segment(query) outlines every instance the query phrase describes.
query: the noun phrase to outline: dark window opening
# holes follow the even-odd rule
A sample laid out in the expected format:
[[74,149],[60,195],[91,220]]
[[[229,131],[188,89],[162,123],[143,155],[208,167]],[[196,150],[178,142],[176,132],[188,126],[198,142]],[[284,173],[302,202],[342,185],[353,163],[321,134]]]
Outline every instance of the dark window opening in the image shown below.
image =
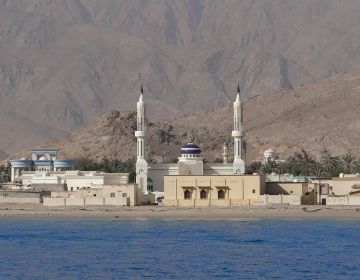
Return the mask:
[[200,199],[207,199],[207,191],[203,189],[203,190],[200,191]]
[[184,195],[184,199],[191,199],[191,192],[189,190],[185,190]]
[[219,190],[218,193],[218,199],[225,199],[225,191],[223,190]]

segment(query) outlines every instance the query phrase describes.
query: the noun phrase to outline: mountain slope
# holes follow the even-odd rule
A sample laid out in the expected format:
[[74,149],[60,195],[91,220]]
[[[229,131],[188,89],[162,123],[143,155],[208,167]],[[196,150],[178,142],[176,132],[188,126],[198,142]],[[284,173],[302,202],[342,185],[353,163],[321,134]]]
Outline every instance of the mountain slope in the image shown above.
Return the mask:
[[[336,154],[342,154],[349,151],[360,155],[360,123],[359,119],[360,109],[360,69],[345,74],[341,74],[325,80],[291,90],[283,91],[269,95],[252,97],[244,105],[244,125],[246,132],[247,161],[262,158],[262,154],[268,147],[275,147],[283,158],[296,151],[304,149],[313,154],[317,154],[325,148]],[[233,114],[232,103],[213,111],[204,111],[197,114],[185,116],[172,121],[151,123],[153,113],[158,109],[150,104],[147,108],[150,122],[148,129],[148,151],[150,160],[158,162],[173,162],[179,154],[181,146],[193,137],[200,146],[206,159],[212,161],[221,158],[222,146],[224,142],[228,142],[232,153],[232,141],[231,134]],[[131,158],[136,156],[136,140],[133,133],[136,128],[136,114],[116,111],[111,111],[90,125],[75,132],[65,139],[45,145],[59,147],[62,157],[73,158],[87,158],[100,160],[104,157],[123,159]],[[13,156],[15,158],[22,156],[24,152]]]
[[[336,0],[272,1],[200,0],[177,1],[157,0],[152,1],[72,0],[0,0],[0,108],[3,123],[13,122],[16,136],[11,144],[6,140],[0,139],[0,150],[13,154],[19,147],[27,148],[57,135],[63,135],[89,123],[105,112],[114,109],[125,111],[136,102],[136,96],[140,83],[144,84],[149,104],[159,109],[153,112],[154,120],[164,120],[187,113],[218,108],[231,101],[234,86],[239,81],[246,97],[269,94],[277,90],[294,87],[350,70],[360,62],[360,38],[358,32],[360,25],[360,6],[357,0],[340,1]],[[29,123],[24,131],[21,122]],[[51,128],[39,131],[39,127]]]

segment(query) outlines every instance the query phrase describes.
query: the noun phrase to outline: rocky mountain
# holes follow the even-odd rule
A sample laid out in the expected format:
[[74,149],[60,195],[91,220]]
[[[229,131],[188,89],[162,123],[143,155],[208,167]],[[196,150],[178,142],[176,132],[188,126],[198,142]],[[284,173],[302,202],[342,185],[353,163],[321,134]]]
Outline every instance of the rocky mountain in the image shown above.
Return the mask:
[[76,129],[88,124],[102,114],[113,109],[122,111],[130,109],[136,101],[139,84],[144,84],[150,106],[157,109],[152,112],[153,120],[164,120],[200,110],[210,110],[224,106],[232,100],[234,88],[239,80],[246,98],[257,95],[264,96],[275,91],[306,84],[350,70],[360,62],[360,37],[358,33],[360,25],[360,6],[358,0],[341,1],[337,0],[244,0],[189,0],[185,1],[151,0],[0,0],[0,127],[3,133],[0,139],[0,150],[10,154],[24,148],[29,148],[39,143],[61,138]]
[[[349,151],[360,155],[360,123],[359,119],[360,109],[360,68],[345,74],[337,75],[319,82],[289,90],[281,91],[270,95],[250,97],[244,104],[244,125],[246,133],[247,160],[261,159],[263,151],[270,147],[276,148],[281,158],[303,149],[315,155],[326,148],[335,154],[343,154]],[[179,156],[181,146],[193,137],[200,146],[207,161],[214,161],[221,158],[222,146],[225,142],[229,143],[229,151],[232,152],[232,140],[230,136],[233,124],[233,105],[229,103],[223,107],[212,111],[204,111],[196,114],[184,116],[175,120],[159,122],[151,122],[158,108],[150,104],[147,108],[150,122],[148,129],[148,154],[150,161],[161,162],[172,162]],[[59,147],[61,152],[60,156],[66,158],[85,158],[100,160],[104,157],[125,160],[136,156],[136,141],[134,134],[136,127],[136,113],[112,111],[107,113],[90,125],[75,132],[63,140],[49,143],[44,146]],[[13,156],[12,158],[24,156],[25,152]]]

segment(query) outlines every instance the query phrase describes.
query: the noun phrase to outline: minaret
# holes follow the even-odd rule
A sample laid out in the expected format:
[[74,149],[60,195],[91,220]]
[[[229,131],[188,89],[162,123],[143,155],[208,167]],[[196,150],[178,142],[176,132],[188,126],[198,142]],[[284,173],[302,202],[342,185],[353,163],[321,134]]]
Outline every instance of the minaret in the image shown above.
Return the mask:
[[237,94],[236,99],[233,105],[234,109],[234,127],[232,132],[232,136],[234,139],[234,153],[233,170],[234,174],[244,174],[245,172],[245,163],[243,159],[243,139],[245,135],[245,133],[242,125],[243,119],[243,104],[240,100],[240,88],[239,83],[237,89]]
[[223,148],[223,154],[222,152],[223,160],[223,164],[227,164],[228,162],[228,148],[227,143],[224,143]]
[[146,128],[146,108],[145,104],[143,100],[143,88],[141,85],[140,91],[140,95],[139,100],[137,103],[137,129],[135,132],[135,136],[137,139],[137,151],[136,174],[136,182],[141,190],[142,189],[144,193],[148,193],[147,186],[147,182],[148,164],[145,158],[145,150]]

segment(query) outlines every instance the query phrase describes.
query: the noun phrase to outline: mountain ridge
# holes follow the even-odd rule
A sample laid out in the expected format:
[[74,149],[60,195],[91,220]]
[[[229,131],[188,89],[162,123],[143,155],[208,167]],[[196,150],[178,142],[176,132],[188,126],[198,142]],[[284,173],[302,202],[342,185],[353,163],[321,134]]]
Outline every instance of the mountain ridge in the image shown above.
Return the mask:
[[[290,155],[303,149],[316,156],[325,148],[336,154],[344,154],[348,152],[360,154],[360,122],[357,117],[360,112],[360,68],[355,68],[353,71],[293,89],[282,91],[265,96],[255,96],[248,99],[244,104],[244,125],[246,132],[247,161],[262,158],[262,153],[270,147],[276,148],[281,158],[285,158]],[[158,162],[174,162],[179,155],[181,146],[194,137],[196,141],[200,146],[207,161],[220,161],[223,143],[228,143],[230,155],[232,152],[232,141],[231,132],[233,124],[233,115],[232,102],[223,107],[212,111],[204,111],[183,116],[172,120],[160,122],[152,122],[152,114],[158,109],[148,104],[147,108],[149,124],[147,131],[148,135],[147,144],[149,161]],[[86,158],[99,161],[104,157],[124,160],[136,157],[136,139],[133,134],[136,129],[136,112],[121,112],[113,110],[107,113],[88,126],[75,131],[68,138],[46,144],[47,147],[54,146],[60,148],[60,156],[66,158]],[[22,157],[26,152],[15,154],[12,158]],[[232,98],[235,99],[235,91]]]
[[212,110],[223,106],[232,101],[233,86],[239,81],[246,98],[256,95],[268,95],[275,91],[293,88],[348,71],[360,63],[360,38],[357,33],[360,26],[358,1],[318,0],[291,1],[273,0],[269,1],[203,0],[173,1],[160,0],[148,1],[75,0],[71,1],[41,0],[0,0],[0,105],[3,131],[8,129],[6,123],[11,123],[16,136],[9,141],[9,137],[0,138],[0,149],[9,154],[52,139],[60,139],[74,130],[89,124],[102,114],[113,109],[123,111],[136,102],[136,95],[141,83],[145,86],[149,105],[159,108],[152,115],[153,120],[165,120],[201,110]]

